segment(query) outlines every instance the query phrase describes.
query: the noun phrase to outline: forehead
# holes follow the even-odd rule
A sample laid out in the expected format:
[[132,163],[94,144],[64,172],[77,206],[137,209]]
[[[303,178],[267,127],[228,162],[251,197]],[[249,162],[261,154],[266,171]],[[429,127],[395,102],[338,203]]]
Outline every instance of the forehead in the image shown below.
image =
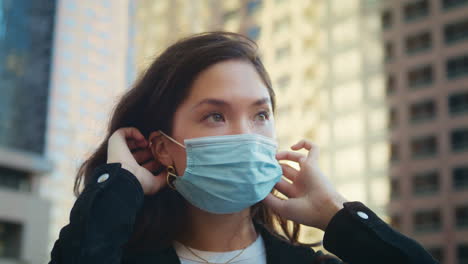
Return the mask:
[[189,95],[186,102],[196,103],[196,101],[209,97],[217,98],[227,100],[258,100],[259,98],[270,97],[266,86],[253,65],[249,61],[235,60],[228,60],[212,65],[200,73],[195,79],[191,86]]

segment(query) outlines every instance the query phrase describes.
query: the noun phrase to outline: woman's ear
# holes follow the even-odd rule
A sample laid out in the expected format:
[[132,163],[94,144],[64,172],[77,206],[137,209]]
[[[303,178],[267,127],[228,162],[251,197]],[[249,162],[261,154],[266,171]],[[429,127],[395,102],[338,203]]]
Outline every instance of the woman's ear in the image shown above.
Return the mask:
[[167,146],[168,146],[168,142],[167,141],[162,135],[159,131],[155,131],[150,134],[149,138],[150,146],[151,151],[155,159],[160,162],[163,166],[167,167],[173,165],[173,160],[170,155]]

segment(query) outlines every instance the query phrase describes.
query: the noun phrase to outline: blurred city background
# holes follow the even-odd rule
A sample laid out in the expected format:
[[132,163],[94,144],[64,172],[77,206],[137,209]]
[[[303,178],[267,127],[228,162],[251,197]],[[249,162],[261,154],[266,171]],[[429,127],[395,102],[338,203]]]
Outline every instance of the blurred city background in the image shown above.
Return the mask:
[[[51,248],[62,227],[67,224],[70,211],[75,199],[72,189],[77,168],[103,138],[110,111],[120,96],[159,53],[179,38],[203,31],[222,30],[238,32],[246,35],[258,43],[261,56],[271,76],[277,95],[277,128],[281,149],[286,149],[301,138],[311,139],[321,147],[321,168],[348,200],[361,200],[396,229],[418,241],[443,263],[468,263],[468,0],[158,0],[0,0],[0,263],[48,263]],[[301,241],[312,242],[321,239],[322,233],[310,228],[305,230]]]

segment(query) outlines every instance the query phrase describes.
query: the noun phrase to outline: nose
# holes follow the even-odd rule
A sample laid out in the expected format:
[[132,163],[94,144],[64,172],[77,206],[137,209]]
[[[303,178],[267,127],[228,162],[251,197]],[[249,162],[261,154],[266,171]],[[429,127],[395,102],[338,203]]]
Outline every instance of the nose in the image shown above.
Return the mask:
[[248,118],[242,118],[238,120],[232,124],[230,134],[236,135],[234,134],[249,134],[253,133],[253,125]]

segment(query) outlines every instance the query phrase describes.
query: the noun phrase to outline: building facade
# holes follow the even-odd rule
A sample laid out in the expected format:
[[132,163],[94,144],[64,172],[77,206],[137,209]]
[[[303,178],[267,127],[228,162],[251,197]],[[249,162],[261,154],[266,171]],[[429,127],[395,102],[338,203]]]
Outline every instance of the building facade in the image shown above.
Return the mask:
[[78,167],[95,149],[105,137],[110,114],[120,95],[124,93],[133,81],[133,45],[129,38],[134,35],[133,18],[134,6],[131,0],[103,0],[99,1],[87,0],[59,0],[57,5],[54,35],[54,52],[53,52],[45,154],[52,162],[54,166],[53,170],[40,180],[40,195],[51,202],[51,218],[47,244],[48,250],[34,263],[46,263],[53,245],[59,234],[60,229],[68,223],[70,212],[76,198],[73,193],[73,186]]
[[389,200],[387,124],[386,120],[387,110],[385,103],[382,44],[380,37],[380,1],[349,0],[345,2],[337,0],[331,1],[322,1],[319,23],[320,33],[318,40],[320,44],[317,49],[317,62],[320,66],[320,70],[315,79],[319,90],[316,99],[319,103],[320,118],[318,122],[317,141],[322,147],[321,161],[323,169],[331,178],[339,190],[349,200],[357,200],[361,201],[371,208],[380,216],[387,220],[386,206]]
[[0,1],[0,263],[33,263],[37,257],[45,252],[49,228],[48,223],[50,219],[50,202],[40,195],[39,182],[52,168],[52,163],[46,158],[46,131],[53,37],[56,1],[33,2],[25,0],[17,1]]
[[76,0],[44,1],[19,0],[15,1],[0,1],[0,263],[48,263],[53,244],[58,237],[60,229],[68,223],[71,209],[74,202],[73,185],[78,166],[84,161],[105,136],[106,126],[110,113],[118,98],[134,80],[133,55],[133,40],[135,29],[132,24],[135,7],[133,1],[124,0],[80,1]]
[[468,263],[468,59],[468,0],[427,0],[407,1],[398,1],[386,1],[382,11],[381,19],[384,30],[383,36],[384,42],[387,104],[389,109],[389,128],[391,147],[391,163],[390,170],[392,197],[389,209],[393,224],[397,229],[421,242],[442,263]]

